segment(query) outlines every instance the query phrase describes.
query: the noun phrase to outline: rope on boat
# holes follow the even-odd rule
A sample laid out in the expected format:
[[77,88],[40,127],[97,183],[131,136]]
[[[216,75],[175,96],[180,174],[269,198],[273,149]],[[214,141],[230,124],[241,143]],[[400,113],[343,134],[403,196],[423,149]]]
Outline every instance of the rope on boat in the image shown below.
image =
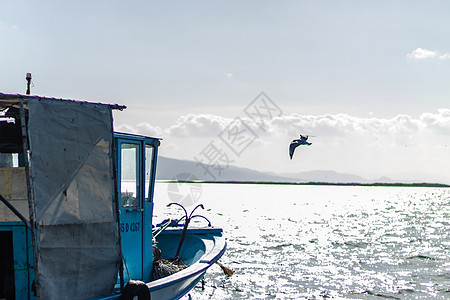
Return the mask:
[[188,267],[180,258],[173,258],[169,259],[160,259],[156,261],[154,261],[153,265],[153,269],[152,276],[153,280],[163,278],[178,272]]
[[128,269],[125,257],[122,255],[123,263],[125,265],[125,269],[127,273],[129,279],[131,282],[131,279]]

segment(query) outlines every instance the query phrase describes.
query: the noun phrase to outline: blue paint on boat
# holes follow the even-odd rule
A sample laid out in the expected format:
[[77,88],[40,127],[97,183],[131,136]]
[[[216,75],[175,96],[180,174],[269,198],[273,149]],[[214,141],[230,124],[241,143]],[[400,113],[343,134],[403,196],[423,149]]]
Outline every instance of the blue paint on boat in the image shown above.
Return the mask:
[[127,271],[125,281],[132,279],[137,279],[148,282],[151,278],[153,256],[150,248],[144,246],[152,244],[152,225],[153,203],[153,194],[156,175],[156,168],[159,139],[122,133],[115,133],[117,170],[120,211],[120,227],[122,243],[122,249],[125,260]]

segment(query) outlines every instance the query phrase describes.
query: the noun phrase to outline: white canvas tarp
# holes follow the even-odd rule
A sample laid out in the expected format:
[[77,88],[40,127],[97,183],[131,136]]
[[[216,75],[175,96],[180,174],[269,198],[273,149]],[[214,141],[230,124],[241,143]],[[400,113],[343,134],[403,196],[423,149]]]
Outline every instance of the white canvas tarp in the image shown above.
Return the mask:
[[113,141],[111,108],[106,105],[81,102],[40,99],[28,99],[29,114],[28,131],[30,145],[33,189],[36,208],[37,236],[39,254],[38,261],[41,299],[82,299],[111,293],[116,282],[120,260],[119,239],[118,227],[114,201],[113,159],[112,146]]

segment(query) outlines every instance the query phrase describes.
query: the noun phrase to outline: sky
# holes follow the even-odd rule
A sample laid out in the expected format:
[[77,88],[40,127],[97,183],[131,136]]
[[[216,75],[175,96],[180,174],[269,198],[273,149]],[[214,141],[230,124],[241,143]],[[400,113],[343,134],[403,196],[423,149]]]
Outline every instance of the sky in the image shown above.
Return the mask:
[[[208,172],[225,171],[230,165],[281,174],[317,170],[331,170],[359,175],[371,180],[385,175],[393,179],[450,183],[450,85],[448,80],[450,76],[450,2],[405,0],[387,1],[336,0],[258,1],[15,1],[0,0],[0,93],[24,93],[26,89],[25,73],[31,72],[33,77],[32,94],[51,97],[124,104],[128,109],[114,113],[116,130],[162,137],[160,155],[172,158],[194,160]],[[298,147],[292,161],[288,155],[288,144],[300,134],[307,134],[312,145]]]

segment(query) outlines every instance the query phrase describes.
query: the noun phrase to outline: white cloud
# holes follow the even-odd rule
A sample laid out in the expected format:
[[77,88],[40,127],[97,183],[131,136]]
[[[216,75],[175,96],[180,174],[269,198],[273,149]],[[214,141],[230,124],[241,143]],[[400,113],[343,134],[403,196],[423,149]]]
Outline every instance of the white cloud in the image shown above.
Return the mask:
[[191,114],[182,116],[177,120],[177,124],[170,127],[166,130],[166,133],[173,136],[183,137],[198,136],[217,136],[221,131],[225,129],[227,125],[231,122],[231,119],[209,114]]
[[356,117],[345,114],[303,115],[290,115],[276,118],[266,125],[271,129],[267,131],[273,137],[283,135],[295,138],[300,134],[307,134],[317,136],[319,141],[324,141],[345,147],[350,143],[363,144],[370,144],[378,147],[386,145],[393,147],[403,146],[414,147],[420,143],[421,138],[425,138],[429,134],[437,135],[441,136],[450,134],[450,109],[442,109],[435,113],[424,113],[418,118],[414,118],[408,115],[398,115],[390,119],[373,117],[367,118]]
[[137,132],[139,132],[143,134],[144,135],[155,137],[161,137],[164,135],[164,131],[158,126],[154,126],[148,123],[144,122],[143,123],[139,123],[137,126]]
[[[298,134],[307,134],[317,136],[309,139],[314,144],[300,152],[302,156],[301,165],[292,164],[296,168],[300,166],[303,170],[330,169],[357,174],[367,174],[374,177],[401,171],[407,171],[428,172],[435,175],[444,174],[443,168],[450,167],[450,162],[447,158],[448,154],[446,150],[450,145],[450,109],[441,109],[434,113],[424,113],[417,118],[407,115],[400,115],[390,118],[378,118],[374,117],[366,118],[357,117],[345,114],[305,115],[293,115],[278,117],[268,124],[271,128],[269,140],[277,141],[266,147],[267,151],[261,151],[260,160],[265,156],[269,157],[269,149],[280,147],[279,153],[271,156],[276,162],[269,166],[275,171],[278,163],[286,168],[291,168],[291,164],[284,164],[282,160],[286,155],[286,144],[292,139],[297,138]],[[254,151],[253,155],[257,156],[259,151]]]
[[[414,138],[417,134],[430,133],[441,135],[450,133],[450,109],[440,109],[435,113],[424,113],[418,118],[414,118],[408,115],[398,115],[389,119],[372,117],[367,118],[357,117],[342,113],[337,114],[305,115],[294,114],[277,117],[265,123],[264,132],[255,121],[247,118],[242,118],[243,122],[262,137],[278,137],[282,136],[295,138],[300,134],[305,134],[323,137],[328,139],[336,137],[346,138],[351,137],[365,137],[371,139],[400,139],[404,141],[406,136]],[[116,130],[160,137],[168,136],[186,138],[216,138],[234,119],[210,114],[189,114],[179,117],[175,124],[165,129],[146,123],[140,123],[134,126],[124,124],[117,126]]]
[[234,74],[230,72],[226,72],[228,73],[225,73],[225,77],[227,78],[231,78],[235,75]]
[[138,134],[155,137],[162,137],[164,134],[164,130],[157,126],[156,127],[151,125],[151,124],[144,122],[138,124],[134,126],[132,126],[128,124],[121,124],[117,126],[115,126],[115,131],[120,132],[125,132],[129,133]]
[[408,58],[413,59],[422,59],[433,58],[437,56],[439,54],[435,51],[431,51],[426,49],[418,48],[417,49],[408,54],[407,55]]
[[[363,175],[375,178],[383,175],[387,176],[395,172],[428,172],[435,175],[444,174],[442,170],[450,168],[450,162],[447,158],[450,145],[450,109],[441,109],[436,112],[422,114],[417,118],[407,115],[398,115],[392,118],[358,117],[345,114],[302,115],[296,114],[280,116],[265,123],[264,131],[251,119],[241,118],[259,136],[240,156],[236,156],[219,138],[219,135],[234,119],[208,114],[190,114],[179,117],[175,124],[166,128],[155,127],[147,123],[141,123],[134,126],[124,125],[118,126],[118,130],[155,136],[163,138],[161,155],[175,158],[193,160],[211,141],[233,160],[233,165],[264,171],[279,172],[295,172],[302,170],[332,169],[337,171]],[[313,145],[302,149],[294,162],[290,160],[287,153],[288,144],[293,139],[297,138],[299,134],[308,134]]]
[[430,59],[434,58],[443,59],[450,59],[450,54],[448,53],[441,53],[438,51],[434,51],[421,48],[418,48],[411,52],[412,53],[407,54],[407,57],[411,59],[416,59],[420,60],[425,59]]
[[450,109],[439,109],[437,114],[429,113],[423,113],[420,117],[421,122],[425,124],[427,128],[436,133],[441,134],[449,135],[450,133]]
[[114,131],[120,132],[133,133],[137,133],[136,129],[132,126],[127,124],[119,124],[121,125],[114,126]]

